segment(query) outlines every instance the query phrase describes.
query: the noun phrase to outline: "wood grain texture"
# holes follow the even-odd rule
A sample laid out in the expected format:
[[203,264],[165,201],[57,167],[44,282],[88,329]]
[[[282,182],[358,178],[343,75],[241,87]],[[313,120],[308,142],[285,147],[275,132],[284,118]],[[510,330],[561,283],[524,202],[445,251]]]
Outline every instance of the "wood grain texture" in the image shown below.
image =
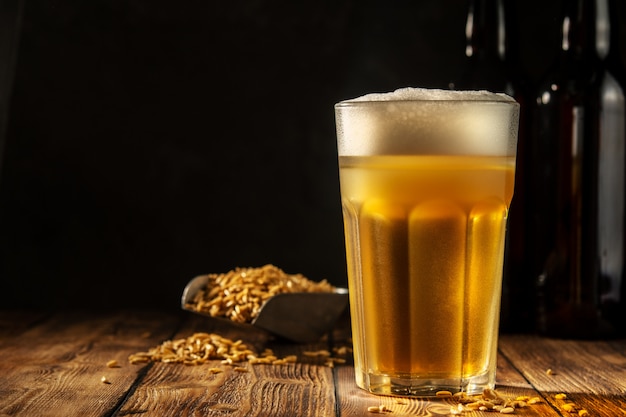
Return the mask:
[[[234,366],[221,364],[219,359],[200,366],[191,366],[158,363],[151,367],[142,383],[125,402],[118,415],[140,414],[144,417],[169,415],[174,416],[285,416],[320,417],[335,416],[335,396],[332,369],[318,362],[280,365],[264,365],[236,364],[236,367],[245,368],[245,372],[237,371]],[[269,347],[279,357],[295,354],[302,359],[302,352],[328,349],[328,343],[323,342],[304,345],[256,338],[249,340],[235,329],[222,328],[220,334],[233,340],[240,340],[254,347],[257,352]],[[182,329],[173,338],[186,338],[196,332],[210,332],[214,330],[209,322],[201,317],[190,316]],[[219,368],[224,372],[213,374],[207,370],[213,367]]]
[[[308,345],[289,343],[263,334],[219,326],[203,318],[185,313],[121,312],[106,313],[78,312],[48,314],[0,311],[0,352],[4,360],[0,362],[0,417],[63,416],[111,417],[128,416],[245,416],[344,417],[369,416],[368,407],[383,405],[392,412],[384,415],[412,417],[448,415],[455,404],[448,400],[424,400],[372,395],[356,387],[351,360],[331,368],[324,365],[324,360],[307,357],[304,352],[344,346],[350,341],[349,324],[342,320],[328,338]],[[570,402],[576,405],[575,411],[586,408],[592,416],[626,417],[626,340],[594,341],[558,340],[526,335],[502,335],[499,344],[497,391],[510,398],[519,396],[542,397],[541,403],[516,411],[515,415],[531,417],[564,417],[578,415],[564,411],[564,405]],[[168,340],[188,337],[195,332],[216,332],[233,340],[240,339],[258,351],[269,348],[278,356],[298,355],[299,363],[283,365],[259,365],[241,364],[244,373],[218,361],[198,366],[158,363],[132,365],[126,360],[130,354],[147,350]],[[489,417],[495,414],[486,412],[464,412],[462,416]],[[118,360],[119,367],[109,369],[105,364],[112,359]],[[210,373],[210,367],[218,367],[224,372]],[[558,393],[567,394],[565,399],[555,398]],[[106,376],[110,384],[101,382],[101,376]],[[548,368],[553,370],[552,376],[545,373]]]
[[[544,397],[555,409],[562,410],[566,403],[573,402],[577,408],[587,409],[592,416],[604,416],[609,417],[626,416],[626,343],[622,341],[582,341],[553,339],[519,335],[501,338],[500,350],[520,372]],[[565,394],[568,398],[561,400],[554,397],[558,394]],[[547,369],[553,371],[549,375]]]
[[10,311],[2,311],[0,314],[0,347],[3,342],[18,336],[23,332],[27,330],[51,315],[50,313],[35,311],[23,311],[14,310]]
[[[14,337],[4,338],[2,345],[3,359],[0,363],[0,416],[38,416],[42,417],[101,416],[110,414],[122,400],[138,378],[138,369],[130,367],[127,362],[128,355],[137,351],[142,343],[152,342],[169,337],[178,324],[178,318],[156,313],[145,314],[131,313],[108,314],[101,316],[91,313],[87,321],[84,313],[57,314]],[[114,359],[119,362],[120,368],[108,368],[105,363]],[[104,375],[112,383],[106,384],[100,380]]]

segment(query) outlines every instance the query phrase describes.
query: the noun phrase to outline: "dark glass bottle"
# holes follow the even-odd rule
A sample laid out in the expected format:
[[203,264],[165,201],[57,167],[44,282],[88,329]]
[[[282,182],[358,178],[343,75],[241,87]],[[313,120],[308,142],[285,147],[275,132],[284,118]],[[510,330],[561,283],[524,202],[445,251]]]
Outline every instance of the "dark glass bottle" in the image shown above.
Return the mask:
[[510,8],[512,2],[501,0],[469,0],[465,32],[466,38],[466,61],[465,70],[452,85],[454,89],[467,90],[476,90],[483,89],[495,92],[505,93],[516,99],[520,105],[520,118],[516,167],[515,191],[509,212],[507,228],[507,237],[503,278],[503,287],[500,329],[504,331],[524,331],[532,329],[534,308],[532,307],[533,281],[526,270],[525,253],[525,189],[526,161],[525,156],[527,99],[524,78],[516,64],[517,32]]
[[514,96],[520,92],[511,73],[510,63],[511,35],[508,29],[511,23],[507,13],[507,2],[500,0],[469,0],[468,5],[465,31],[466,39],[465,55],[467,59],[464,72],[453,82],[454,89],[485,89],[495,92],[501,92]]
[[626,75],[619,48],[620,33],[617,18],[617,0],[598,0],[597,50],[602,60],[599,92],[600,112],[598,164],[598,248],[600,281],[599,286],[599,299],[600,315],[608,320],[613,333],[626,334],[626,284],[624,280],[626,247],[625,243],[626,165],[626,107],[624,89],[626,85]]
[[[611,207],[617,199],[623,201],[624,191],[623,182],[624,154],[610,152],[611,166],[606,159],[606,140],[613,141],[615,146],[623,146],[623,133],[624,113],[608,102],[602,90],[607,88],[617,95],[616,82],[612,83],[603,71],[603,64],[598,56],[596,24],[596,0],[565,0],[563,6],[561,48],[556,65],[538,91],[533,119],[533,133],[529,148],[529,159],[533,161],[529,204],[533,209],[528,241],[533,247],[528,251],[530,268],[537,279],[537,328],[543,334],[561,337],[594,338],[616,334],[616,329],[607,315],[607,277],[603,276],[604,264],[620,263],[618,272],[608,279],[620,282],[623,274],[623,247],[616,254],[605,251],[605,227],[618,229],[623,243],[623,208],[619,214]],[[601,128],[602,123],[623,124],[610,139]],[[621,188],[611,190],[611,196],[606,197],[606,188],[615,185],[613,178],[620,178]],[[602,182],[611,177],[608,185]],[[619,217],[619,224],[611,224]],[[614,115],[606,118],[611,111]]]

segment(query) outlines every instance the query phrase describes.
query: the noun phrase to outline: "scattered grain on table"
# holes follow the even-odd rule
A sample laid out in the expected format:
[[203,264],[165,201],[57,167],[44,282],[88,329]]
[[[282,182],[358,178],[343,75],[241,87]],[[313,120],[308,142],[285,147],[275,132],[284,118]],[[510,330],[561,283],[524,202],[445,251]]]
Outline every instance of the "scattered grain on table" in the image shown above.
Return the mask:
[[521,409],[533,404],[538,404],[542,400],[538,397],[520,396],[513,398],[507,397],[493,389],[485,389],[482,394],[476,395],[469,395],[465,392],[453,393],[452,398],[458,402],[458,406],[450,413],[457,415],[467,412],[484,411],[498,412],[502,414],[514,414],[516,410]]
[[333,367],[338,364],[345,364],[347,359],[334,356],[327,350],[304,352],[302,359],[295,355],[289,355],[282,357],[277,357],[271,349],[266,349],[259,354],[241,340],[232,340],[213,333],[196,333],[191,336],[175,340],[168,340],[159,345],[144,352],[140,352],[130,355],[128,359],[131,364],[139,364],[151,362],[160,362],[173,364],[196,365],[201,365],[213,360],[220,360],[222,365],[231,365],[236,366],[241,363],[275,365],[286,365],[298,362]]
[[388,408],[383,404],[382,404],[378,406],[369,406],[366,410],[370,413],[375,413],[379,414],[384,413],[390,413],[393,411],[392,410]]

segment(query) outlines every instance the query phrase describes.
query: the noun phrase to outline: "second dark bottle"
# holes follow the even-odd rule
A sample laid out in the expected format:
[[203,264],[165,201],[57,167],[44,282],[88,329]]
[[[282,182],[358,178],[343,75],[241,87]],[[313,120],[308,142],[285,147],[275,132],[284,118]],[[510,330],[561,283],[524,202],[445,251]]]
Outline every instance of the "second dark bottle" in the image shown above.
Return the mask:
[[556,64],[537,93],[528,157],[533,166],[528,196],[529,206],[533,208],[529,232],[529,263],[533,276],[537,277],[538,331],[553,336],[589,338],[609,336],[618,332],[615,309],[620,302],[619,288],[624,272],[623,224],[624,184],[624,124],[623,91],[615,78],[610,80],[598,55],[597,32],[596,17],[597,0],[567,0],[563,3],[561,48]]

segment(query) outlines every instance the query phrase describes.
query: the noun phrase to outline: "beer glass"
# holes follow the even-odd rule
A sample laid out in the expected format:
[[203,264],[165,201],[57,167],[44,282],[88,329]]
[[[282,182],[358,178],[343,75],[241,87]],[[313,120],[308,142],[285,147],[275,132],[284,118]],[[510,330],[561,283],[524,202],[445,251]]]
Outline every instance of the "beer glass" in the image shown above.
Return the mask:
[[356,381],[359,387],[377,394],[411,396],[433,396],[441,391],[479,393],[495,385],[498,328],[507,213],[513,194],[519,106],[513,99],[502,94],[406,88],[383,94],[372,94],[335,104],[342,205],[344,219]]

